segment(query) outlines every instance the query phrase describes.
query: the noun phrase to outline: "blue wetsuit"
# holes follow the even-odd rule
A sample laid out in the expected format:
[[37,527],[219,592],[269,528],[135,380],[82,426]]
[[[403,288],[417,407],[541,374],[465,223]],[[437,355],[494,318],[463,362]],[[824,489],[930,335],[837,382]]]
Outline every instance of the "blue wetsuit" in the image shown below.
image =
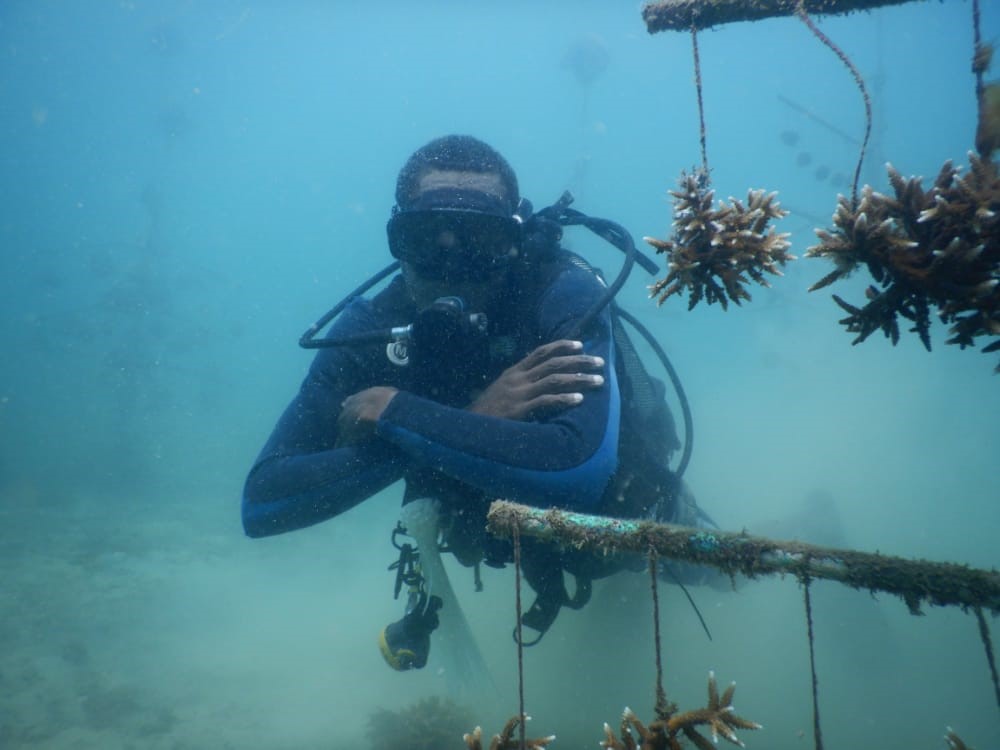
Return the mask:
[[[403,477],[407,483],[407,497],[441,497],[461,513],[464,502],[483,511],[486,499],[503,498],[542,507],[554,506],[589,511],[597,509],[616,469],[621,405],[609,311],[605,309],[578,337],[587,353],[605,358],[605,385],[585,394],[582,404],[534,421],[518,421],[474,414],[434,399],[410,367],[391,363],[384,344],[341,346],[320,350],[296,397],[286,409],[251,470],[245,486],[241,517],[247,534],[254,537],[276,534],[311,525],[340,514]],[[563,261],[547,270],[542,281],[522,275],[511,279],[500,309],[489,312],[490,355],[481,362],[444,362],[443,372],[479,367],[478,382],[487,384],[539,345],[566,337],[606,289],[594,274]],[[412,323],[416,312],[400,277],[372,299],[357,299],[339,316],[329,335],[334,338]],[[340,405],[346,397],[374,385],[400,388],[376,425],[374,438],[363,444],[335,448]],[[474,394],[469,393],[451,403],[469,404]]]

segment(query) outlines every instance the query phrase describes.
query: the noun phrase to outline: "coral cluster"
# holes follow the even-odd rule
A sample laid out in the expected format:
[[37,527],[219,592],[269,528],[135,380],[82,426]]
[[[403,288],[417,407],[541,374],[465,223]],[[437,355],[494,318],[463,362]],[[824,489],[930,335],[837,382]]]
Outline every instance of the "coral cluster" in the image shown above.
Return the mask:
[[[762,728],[759,724],[742,718],[736,715],[731,704],[735,689],[734,682],[719,696],[714,673],[710,671],[708,683],[708,704],[705,708],[679,713],[675,705],[665,701],[659,701],[656,710],[657,718],[647,727],[626,707],[621,722],[619,739],[608,725],[604,725],[605,739],[599,744],[606,750],[681,750],[680,734],[701,750],[713,750],[720,736],[732,743],[744,746],[735,733],[736,729],[756,730]],[[712,737],[711,742],[695,728],[702,725],[709,726]],[[638,734],[638,741],[632,733]]]
[[948,750],[971,750],[957,734],[949,727],[946,732],[945,739],[947,744]]
[[[500,734],[494,735],[489,746],[489,750],[519,750],[521,746],[520,739],[513,736],[514,731],[520,724],[520,717],[515,715],[507,721]],[[482,750],[482,728],[477,726],[472,733],[463,734],[463,738],[469,750]],[[530,739],[525,738],[524,750],[542,750],[555,739],[555,734],[545,737]],[[525,716],[526,720],[531,718]]]
[[433,750],[453,746],[465,727],[471,724],[471,713],[449,700],[431,696],[397,711],[380,708],[373,712],[368,719],[367,734],[372,750]]
[[782,275],[778,267],[795,258],[788,253],[788,233],[777,233],[769,222],[787,215],[776,200],[776,193],[750,189],[745,203],[731,198],[728,204],[722,201],[713,209],[714,190],[710,189],[708,175],[704,169],[696,169],[690,174],[682,172],[678,189],[670,191],[674,199],[673,239],[665,241],[645,236],[645,241],[667,256],[668,275],[650,287],[650,296],[657,297],[659,305],[672,295],[688,290],[690,294],[688,309],[692,309],[703,297],[709,305],[717,301],[727,310],[729,299],[738,305],[751,297],[745,286],[752,280],[766,287],[770,285],[763,274]]
[[[857,307],[834,295],[834,299],[849,315],[840,322],[857,335],[853,343],[864,341],[873,331],[880,330],[895,344],[899,338],[899,316],[909,321],[929,351],[931,308],[936,308],[939,319],[951,326],[948,343],[974,347],[976,337],[1000,337],[1000,176],[994,161],[969,153],[970,169],[963,177],[950,161],[945,163],[929,190],[923,191],[921,177],[905,179],[889,164],[888,173],[894,196],[882,195],[866,185],[856,203],[840,195],[831,230],[816,229],[820,243],[808,249],[805,256],[829,258],[836,268],[810,287],[810,291],[822,288],[865,265],[876,283],[867,287],[865,305]],[[987,352],[1000,350],[999,338],[982,349]]]

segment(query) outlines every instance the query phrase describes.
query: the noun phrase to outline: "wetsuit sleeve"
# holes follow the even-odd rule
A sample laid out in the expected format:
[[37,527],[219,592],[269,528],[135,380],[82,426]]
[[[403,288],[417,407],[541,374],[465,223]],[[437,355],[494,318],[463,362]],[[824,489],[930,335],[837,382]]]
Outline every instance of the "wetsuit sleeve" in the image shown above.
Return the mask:
[[[277,534],[311,525],[342,513],[400,478],[406,461],[396,448],[376,438],[357,446],[336,447],[337,431],[336,421],[344,398],[371,384],[371,348],[338,347],[320,350],[297,395],[282,416],[251,470],[245,484],[242,506],[242,519],[245,532],[252,537]],[[372,329],[367,303],[360,301],[343,312],[331,336]]]
[[[581,335],[587,353],[605,358],[605,385],[599,390],[585,393],[583,402],[544,420],[525,422],[480,415],[442,405],[407,392],[399,392],[390,403],[376,427],[376,434],[398,447],[417,464],[431,467],[492,495],[537,506],[591,509],[598,503],[616,466],[620,408],[620,397],[615,372],[609,311],[605,310]],[[566,337],[604,289],[591,274],[581,271],[563,273],[543,296],[538,313],[542,342]]]

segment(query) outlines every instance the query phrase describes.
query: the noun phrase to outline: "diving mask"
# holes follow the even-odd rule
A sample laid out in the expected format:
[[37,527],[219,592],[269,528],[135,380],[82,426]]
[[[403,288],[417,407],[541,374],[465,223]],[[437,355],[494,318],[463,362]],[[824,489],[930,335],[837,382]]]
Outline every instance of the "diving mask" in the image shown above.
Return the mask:
[[387,231],[390,250],[394,257],[413,266],[420,275],[433,280],[485,282],[499,274],[518,253],[517,247],[521,234],[521,224],[514,217],[464,210],[433,209],[413,211],[396,211],[388,222]]

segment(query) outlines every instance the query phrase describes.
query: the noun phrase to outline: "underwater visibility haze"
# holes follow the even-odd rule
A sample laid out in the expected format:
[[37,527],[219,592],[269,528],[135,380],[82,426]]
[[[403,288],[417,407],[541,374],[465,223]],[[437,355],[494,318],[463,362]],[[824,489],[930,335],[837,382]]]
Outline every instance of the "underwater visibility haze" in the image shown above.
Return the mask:
[[[388,728],[427,715],[471,718],[449,746],[480,723],[487,738],[518,710],[513,571],[484,569],[479,592],[468,569],[447,565],[488,671],[485,694],[454,694],[436,659],[418,673],[388,670],[375,643],[382,625],[398,617],[390,539],[402,497],[398,484],[331,521],[281,536],[249,540],[239,524],[245,474],[311,362],[295,342],[309,324],[390,259],[385,235],[397,172],[412,151],[439,135],[467,132],[495,146],[515,167],[522,192],[539,209],[571,189],[576,209],[619,222],[635,236],[668,237],[677,175],[702,163],[690,34],[647,33],[635,2],[192,2],[8,0],[0,7],[0,307],[0,565],[0,748],[329,748],[402,746]],[[617,301],[650,328],[678,371],[693,410],[696,440],[686,476],[700,503],[724,529],[989,569],[1000,565],[1000,378],[996,355],[946,345],[947,325],[932,325],[930,353],[905,326],[896,347],[878,332],[854,347],[830,293],[858,302],[869,283],[864,268],[828,289],[806,290],[833,269],[828,260],[803,257],[850,187],[864,126],[864,105],[849,71],[797,18],[728,25],[699,34],[707,146],[716,201],[760,189],[778,192],[793,260],[739,308],[648,299],[655,277],[636,267]],[[900,600],[819,581],[812,589],[816,655],[825,747],[939,748],[947,725],[978,750],[1000,747],[1000,716],[975,618],[955,608],[927,607],[915,618]],[[933,179],[947,158],[966,166],[976,133],[970,0],[945,0],[814,19],[866,77],[875,119],[861,181],[888,192],[887,161],[904,175]],[[749,749],[812,747],[811,676],[801,586],[790,576],[689,590],[713,635],[709,641],[682,591],[664,582],[659,591],[665,689],[684,709],[703,706],[710,669],[723,686],[736,679],[735,708],[765,728],[738,734]],[[564,610],[543,641],[523,654],[528,736],[558,735],[554,748],[594,747],[629,705],[644,720],[652,716],[655,676],[649,577],[622,575],[595,584],[593,601],[580,612]],[[582,229],[567,230],[566,243],[613,277],[622,256]],[[1000,5],[985,2],[981,20],[984,40],[1000,39]]]

